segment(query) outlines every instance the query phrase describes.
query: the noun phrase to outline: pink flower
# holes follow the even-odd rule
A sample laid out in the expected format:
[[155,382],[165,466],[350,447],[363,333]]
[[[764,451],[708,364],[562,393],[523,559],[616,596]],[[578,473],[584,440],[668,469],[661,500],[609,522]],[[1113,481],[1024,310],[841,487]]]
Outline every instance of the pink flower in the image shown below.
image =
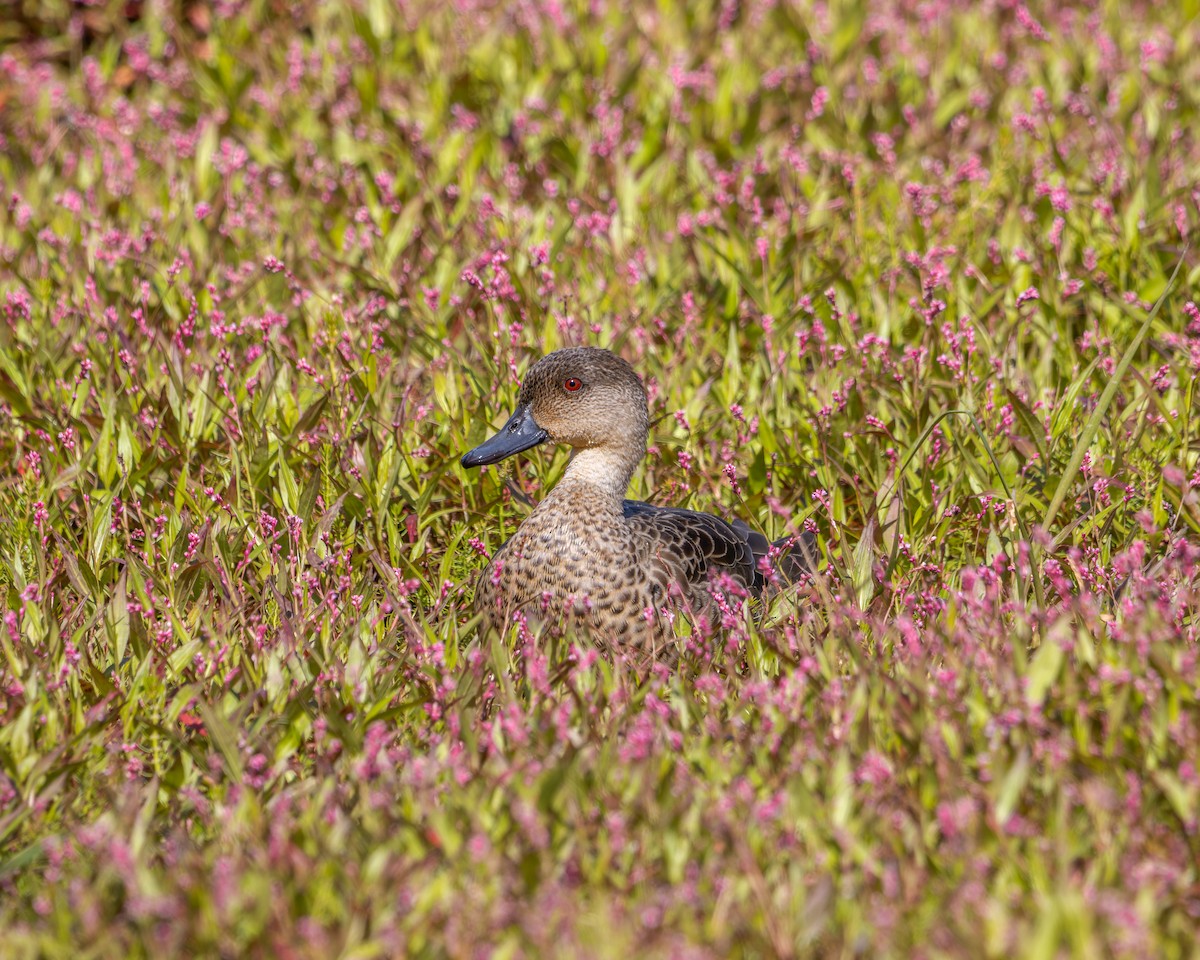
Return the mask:
[[874,786],[879,786],[891,780],[893,773],[891,765],[884,755],[874,751],[870,751],[864,757],[855,774],[855,778],[858,783],[863,783]]

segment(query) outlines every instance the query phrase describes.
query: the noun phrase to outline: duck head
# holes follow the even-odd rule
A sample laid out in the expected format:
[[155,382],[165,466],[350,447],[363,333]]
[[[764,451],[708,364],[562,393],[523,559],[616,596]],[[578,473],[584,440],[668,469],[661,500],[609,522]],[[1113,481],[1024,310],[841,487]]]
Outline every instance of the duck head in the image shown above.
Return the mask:
[[607,350],[589,347],[561,349],[542,358],[528,372],[521,387],[515,411],[498,433],[463,456],[461,462],[466,468],[494,464],[547,441],[567,445],[578,451],[594,451],[619,464],[630,460],[629,473],[644,454],[649,425],[646,391],[637,375],[626,361]]

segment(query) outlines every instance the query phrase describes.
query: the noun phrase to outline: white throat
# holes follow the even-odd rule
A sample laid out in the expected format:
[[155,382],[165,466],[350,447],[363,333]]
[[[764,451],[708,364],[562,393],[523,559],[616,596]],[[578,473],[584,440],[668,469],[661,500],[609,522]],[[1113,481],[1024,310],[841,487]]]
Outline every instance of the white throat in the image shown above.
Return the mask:
[[601,446],[576,450],[565,472],[562,482],[582,482],[595,486],[619,500],[624,498],[634,471],[641,457],[640,453],[634,458],[628,449],[623,451],[609,446]]

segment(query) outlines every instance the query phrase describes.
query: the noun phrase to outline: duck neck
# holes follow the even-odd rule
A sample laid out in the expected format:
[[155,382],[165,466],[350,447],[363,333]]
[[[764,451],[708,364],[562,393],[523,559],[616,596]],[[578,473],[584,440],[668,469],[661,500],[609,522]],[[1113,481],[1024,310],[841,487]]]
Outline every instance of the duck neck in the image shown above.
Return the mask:
[[619,505],[624,498],[633,474],[644,453],[644,445],[640,450],[631,447],[620,448],[605,445],[576,450],[558,486],[573,486],[579,484],[586,484],[595,488]]

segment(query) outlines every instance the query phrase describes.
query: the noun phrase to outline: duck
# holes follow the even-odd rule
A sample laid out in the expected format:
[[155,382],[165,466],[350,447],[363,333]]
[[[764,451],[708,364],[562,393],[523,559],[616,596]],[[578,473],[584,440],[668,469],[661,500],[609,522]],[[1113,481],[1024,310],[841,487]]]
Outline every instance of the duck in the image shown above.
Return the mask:
[[499,432],[461,456],[465,469],[493,465],[546,443],[567,445],[573,452],[564,474],[490,560],[476,584],[475,605],[485,624],[502,631],[516,618],[541,622],[553,617],[584,626],[603,647],[635,650],[656,659],[677,649],[673,621],[678,612],[691,620],[714,617],[720,609],[714,586],[745,596],[761,594],[770,579],[758,561],[765,555],[783,552],[785,560],[774,567],[789,582],[815,570],[815,537],[809,532],[773,543],[740,520],[731,523],[713,514],[626,499],[632,476],[646,453],[650,427],[647,393],[640,377],[625,359],[601,347],[571,347],[548,353],[530,368],[521,385],[515,409]]

